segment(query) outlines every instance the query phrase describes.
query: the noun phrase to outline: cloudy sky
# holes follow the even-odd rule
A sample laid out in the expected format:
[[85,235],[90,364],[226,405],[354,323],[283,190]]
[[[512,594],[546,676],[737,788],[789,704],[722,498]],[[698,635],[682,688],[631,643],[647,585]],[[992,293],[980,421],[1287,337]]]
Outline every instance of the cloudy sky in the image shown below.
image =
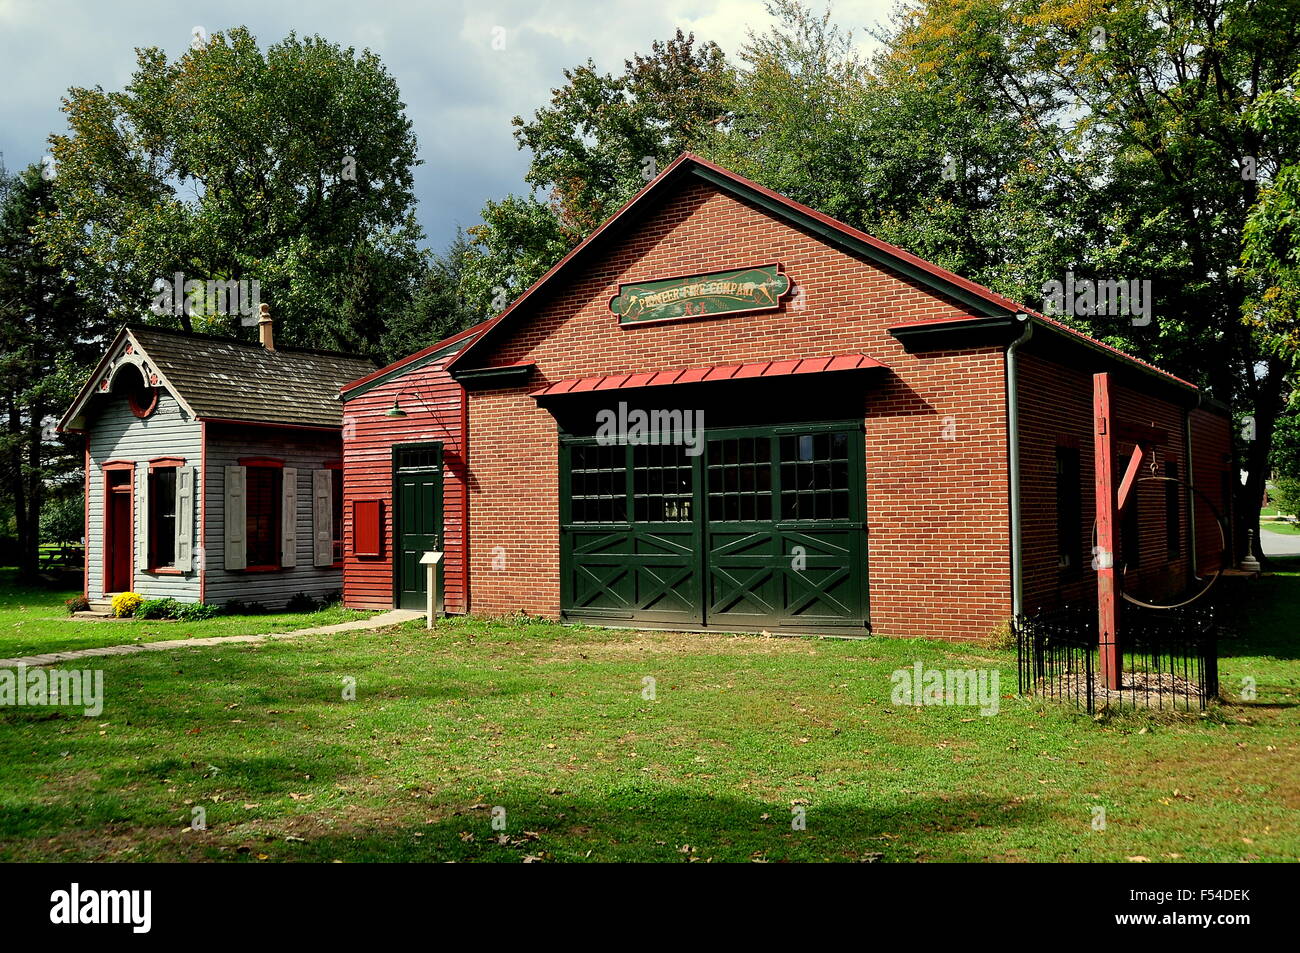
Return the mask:
[[[423,164],[415,171],[419,216],[431,248],[442,249],[458,225],[473,225],[484,200],[522,189],[527,157],[516,148],[509,123],[514,115],[530,116],[562,81],[562,69],[593,58],[601,71],[619,71],[624,59],[680,28],[716,42],[732,56],[751,30],[764,33],[772,23],[761,0],[322,0],[195,3],[136,0],[0,0],[0,61],[3,65],[0,155],[10,171],[41,161],[49,133],[65,130],[59,99],[69,86],[123,88],[133,68],[135,47],[159,46],[175,58],[188,46],[196,26],[210,33],[246,24],[264,47],[293,31],[376,52],[398,81],[418,140]],[[866,29],[886,17],[893,0],[838,0],[833,6],[835,18],[867,50]],[[493,49],[493,35],[504,37],[504,49]]]

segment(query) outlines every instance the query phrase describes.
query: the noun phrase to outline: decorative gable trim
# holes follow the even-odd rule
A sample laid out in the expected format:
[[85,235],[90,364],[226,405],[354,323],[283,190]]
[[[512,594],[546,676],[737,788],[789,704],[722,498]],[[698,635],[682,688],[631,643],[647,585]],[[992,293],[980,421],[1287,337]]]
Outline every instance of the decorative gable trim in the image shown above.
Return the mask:
[[[94,396],[111,392],[117,374],[128,365],[135,367],[149,386],[166,390],[177,402],[191,419],[197,419],[194,410],[185,399],[171,384],[148,356],[144,349],[125,325],[118,333],[69,408],[57,424],[58,432],[79,431],[84,430],[85,421],[82,415],[86,406]],[[149,410],[151,414],[156,407],[157,397]]]

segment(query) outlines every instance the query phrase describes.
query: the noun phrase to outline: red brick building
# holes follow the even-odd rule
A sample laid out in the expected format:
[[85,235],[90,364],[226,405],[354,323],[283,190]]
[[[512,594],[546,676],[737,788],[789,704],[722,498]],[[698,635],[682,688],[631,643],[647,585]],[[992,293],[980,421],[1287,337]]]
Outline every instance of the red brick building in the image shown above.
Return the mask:
[[[487,614],[517,612],[603,624],[969,639],[987,637],[1016,611],[1092,597],[1092,374],[1110,372],[1120,415],[1155,441],[1159,472],[1184,482],[1188,475],[1221,511],[1229,446],[1227,418],[1202,402],[1195,387],[986,289],[693,156],[685,154],[498,317],[345,388],[346,595],[350,605],[378,606],[400,601],[404,532],[413,546],[422,527],[405,524],[427,505],[393,498],[404,446],[429,443],[442,457],[417,460],[438,469],[448,609]],[[1192,573],[1211,568],[1220,551],[1213,515],[1179,483],[1144,480],[1126,526],[1127,587],[1151,596],[1185,589]]]

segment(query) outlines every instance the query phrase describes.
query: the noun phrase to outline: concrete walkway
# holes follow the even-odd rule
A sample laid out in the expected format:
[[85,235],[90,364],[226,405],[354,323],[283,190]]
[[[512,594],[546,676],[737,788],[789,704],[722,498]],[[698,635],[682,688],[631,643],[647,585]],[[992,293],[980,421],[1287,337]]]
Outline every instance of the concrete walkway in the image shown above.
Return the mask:
[[181,639],[146,643],[137,643],[59,652],[16,658],[0,659],[0,667],[38,666],[91,657],[124,655],[154,651],[166,651],[180,648],[214,646],[229,644],[252,643],[295,638],[300,636],[382,628],[423,617],[424,613],[417,610],[398,609],[381,613],[371,617],[348,622],[278,633]]

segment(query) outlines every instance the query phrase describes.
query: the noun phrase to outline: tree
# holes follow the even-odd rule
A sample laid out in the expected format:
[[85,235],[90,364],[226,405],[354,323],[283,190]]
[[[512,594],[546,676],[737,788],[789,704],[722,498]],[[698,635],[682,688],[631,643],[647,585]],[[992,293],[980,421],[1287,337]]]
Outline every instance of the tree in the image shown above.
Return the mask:
[[[256,310],[248,305],[255,280],[276,317],[282,342],[363,352],[377,351],[384,320],[405,307],[410,273],[420,268],[411,173],[417,162],[416,142],[395,81],[374,54],[292,34],[263,51],[243,26],[193,46],[173,62],[157,47],[137,51],[137,67],[124,91],[72,88],[63,102],[70,133],[51,137],[58,208],[41,220],[40,233],[58,264],[118,320],[145,316],[151,304],[164,311],[154,321],[229,334]],[[169,294],[163,285],[179,273],[188,282],[248,282],[239,310],[212,300],[212,294]],[[179,301],[180,315],[167,307]]]
[[552,91],[550,104],[537,110],[529,121],[517,116],[513,121],[518,146],[533,153],[526,179],[533,193],[485,204],[482,224],[468,229],[473,253],[465,266],[466,297],[485,317],[500,310],[622,205],[680,153],[701,146],[726,116],[733,85],[732,72],[716,43],[696,43],[695,36],[678,30],[672,39],[652,42],[649,53],[625,61],[622,75],[600,73],[592,61],[564,72],[566,84]]
[[[1249,121],[1263,97],[1284,87],[1300,61],[1300,8],[1287,0],[1175,0],[1159,5],[1140,0],[1099,4],[1030,0],[925,0],[909,9],[891,45],[920,74],[940,72],[966,82],[992,115],[1013,114],[1027,134],[1042,135],[1039,164],[1071,193],[1070,214],[1055,225],[1067,237],[1074,269],[1083,276],[1152,281],[1157,319],[1144,328],[1110,317],[1074,317],[1085,329],[1200,384],[1209,393],[1255,419],[1255,439],[1236,448],[1247,479],[1237,504],[1243,533],[1257,518],[1276,420],[1290,393],[1290,363],[1252,320],[1252,276],[1240,267],[1248,214],[1259,196],[1259,182],[1273,177],[1294,143],[1293,134]],[[1017,296],[1033,301],[1032,284]]]
[[97,358],[109,327],[105,315],[50,265],[33,229],[55,207],[52,185],[35,165],[12,178],[0,171],[0,411],[4,417],[0,443],[0,510],[12,512],[18,544],[18,567],[27,578],[38,571],[41,517],[48,494],[59,493],[58,484],[77,484],[82,458],[79,438],[56,435],[52,425],[70,402]]
[[463,296],[465,263],[470,256],[469,241],[459,229],[447,251],[433,257],[422,271],[414,276],[411,305],[388,322],[381,344],[386,361],[394,361],[467,328],[480,320],[481,310],[475,309]]
[[1283,157],[1274,177],[1261,183],[1258,198],[1245,223],[1242,260],[1250,292],[1249,317],[1273,352],[1294,363],[1300,355],[1300,163],[1295,160],[1300,144],[1300,71],[1291,75],[1286,87],[1261,94],[1247,118],[1257,133],[1275,138]]
[[70,495],[50,501],[43,509],[40,522],[42,543],[66,543],[80,541],[84,534],[85,520],[83,497],[79,494],[74,496]]

